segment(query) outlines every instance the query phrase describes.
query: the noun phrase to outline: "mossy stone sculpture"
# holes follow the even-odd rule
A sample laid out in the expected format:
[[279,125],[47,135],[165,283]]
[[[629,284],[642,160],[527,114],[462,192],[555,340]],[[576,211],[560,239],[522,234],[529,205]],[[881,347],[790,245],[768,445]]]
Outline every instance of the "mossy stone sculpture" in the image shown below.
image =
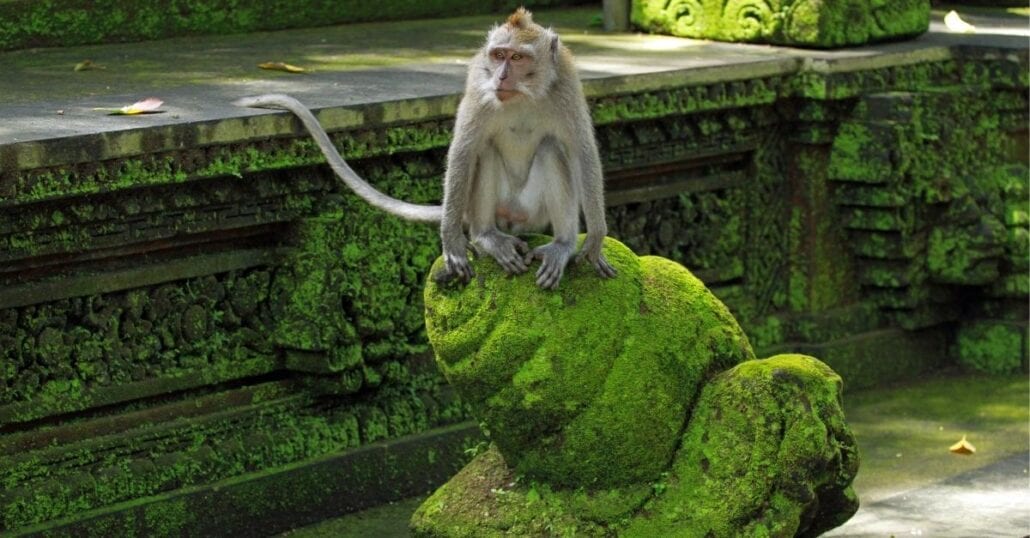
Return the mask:
[[443,373],[481,421],[493,444],[425,502],[411,520],[415,535],[441,537],[523,535],[725,536],[814,534],[841,524],[858,508],[850,484],[857,470],[857,454],[840,405],[841,379],[821,362],[805,356],[783,356],[757,361],[744,333],[724,305],[681,265],[658,257],[638,257],[622,244],[607,238],[604,253],[620,273],[615,279],[600,280],[588,266],[571,266],[556,293],[539,290],[531,274],[510,278],[491,260],[475,260],[476,277],[466,286],[440,286],[430,280],[425,291],[427,330]]
[[735,42],[765,43],[818,48],[835,48],[914,36],[924,33],[929,27],[930,1],[924,0],[632,0],[631,19],[634,25],[645,30],[685,37]]

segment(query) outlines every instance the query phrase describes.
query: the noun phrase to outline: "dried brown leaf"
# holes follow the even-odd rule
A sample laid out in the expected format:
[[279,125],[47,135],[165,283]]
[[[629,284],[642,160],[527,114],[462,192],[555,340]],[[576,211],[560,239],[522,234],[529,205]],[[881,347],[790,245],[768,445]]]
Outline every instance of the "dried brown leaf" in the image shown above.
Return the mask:
[[962,439],[952,445],[949,449],[952,453],[967,455],[973,455],[976,451],[975,446],[969,443],[965,435],[963,435]]

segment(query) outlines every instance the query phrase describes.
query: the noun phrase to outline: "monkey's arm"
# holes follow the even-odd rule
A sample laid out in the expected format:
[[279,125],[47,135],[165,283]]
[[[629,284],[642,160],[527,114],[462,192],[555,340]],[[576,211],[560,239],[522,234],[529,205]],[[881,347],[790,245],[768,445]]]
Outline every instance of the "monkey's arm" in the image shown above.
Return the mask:
[[470,120],[473,116],[464,98],[456,116],[453,138],[448,153],[444,184],[444,196],[441,223],[441,239],[445,268],[434,277],[438,282],[447,282],[456,277],[466,284],[474,275],[467,256],[468,242],[463,230],[463,221],[468,207],[477,151],[476,145],[481,137],[479,123]]
[[430,206],[414,204],[393,198],[375,189],[355,172],[346,162],[333,145],[327,134],[307,107],[295,99],[286,95],[276,94],[268,94],[259,96],[239,99],[232,104],[244,107],[281,109],[289,111],[298,117],[309,132],[337,176],[358,195],[372,205],[406,220],[417,222],[440,222],[443,209],[439,206]]
[[585,258],[594,266],[600,276],[607,278],[614,277],[617,272],[609,263],[602,253],[602,245],[607,232],[603,186],[603,172],[590,118],[584,106],[582,112],[585,117],[585,124],[589,126],[586,135],[581,137],[578,150],[580,164],[582,195],[581,203],[587,230],[586,238],[576,259],[577,264]]

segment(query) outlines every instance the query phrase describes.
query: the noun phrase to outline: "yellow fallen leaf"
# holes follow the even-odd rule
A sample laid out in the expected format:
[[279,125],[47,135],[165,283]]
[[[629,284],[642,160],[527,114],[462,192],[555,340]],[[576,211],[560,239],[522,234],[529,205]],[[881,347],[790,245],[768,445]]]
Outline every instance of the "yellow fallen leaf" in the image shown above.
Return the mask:
[[78,72],[80,71],[102,69],[106,69],[106,67],[96,63],[89,59],[86,59],[81,62],[77,63],[74,68],[74,71]]
[[115,109],[109,108],[95,108],[92,110],[104,111],[108,111],[110,115],[132,115],[145,114],[160,113],[159,108],[163,105],[163,101],[157,98],[152,97],[137,102],[130,105]]
[[955,33],[973,33],[977,30],[974,25],[968,23],[962,19],[956,11],[952,10],[945,15],[944,20],[945,25],[948,30]]
[[968,442],[965,435],[963,435],[962,439],[951,446],[949,449],[952,453],[967,455],[973,455],[976,451],[975,446]]
[[301,67],[282,62],[266,62],[258,64],[258,68],[269,70],[277,70],[292,73],[304,73],[308,71]]

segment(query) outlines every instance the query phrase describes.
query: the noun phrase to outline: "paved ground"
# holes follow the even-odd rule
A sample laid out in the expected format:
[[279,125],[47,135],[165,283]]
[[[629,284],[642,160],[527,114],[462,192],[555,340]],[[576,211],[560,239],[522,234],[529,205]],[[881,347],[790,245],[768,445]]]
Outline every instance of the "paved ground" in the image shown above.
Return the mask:
[[[315,108],[455,94],[462,90],[466,62],[498,17],[482,16],[426,21],[363,24],[238,35],[180,38],[155,42],[14,51],[0,54],[0,148],[30,141],[188,122],[202,122],[262,113],[231,107],[230,103],[241,96],[272,92],[291,93]],[[592,24],[601,12],[596,8],[538,12],[537,21],[555,27],[575,53],[584,78],[592,80],[643,74],[674,73],[701,82],[712,67],[724,78],[728,70],[749,73],[796,71],[801,64],[818,68],[855,62],[897,61],[897,55],[946,56],[947,47],[964,44],[1009,48],[1026,47],[1027,18],[996,10],[992,16],[972,14],[966,17],[982,31],[968,36],[947,33],[937,18],[931,32],[915,40],[828,52],[765,46],[725,44],[638,34],[609,34]],[[152,95],[164,99],[166,114],[142,116],[108,116],[93,107],[120,107]],[[305,75],[257,69],[258,62],[288,62],[311,70]],[[75,65],[88,59],[103,68],[74,72]]]
[[[846,415],[859,443],[862,464],[854,485],[863,506],[849,522],[826,536],[853,538],[878,538],[915,536],[956,538],[1019,537],[1030,535],[1030,382],[1024,375],[1005,377],[940,377],[896,387],[865,391],[845,396]],[[407,537],[407,521],[422,499],[417,498],[338,518],[286,533],[283,538],[360,538]],[[964,434],[977,447],[977,454],[968,456],[952,454],[947,449]]]
[[865,538],[893,536],[962,537],[1018,537],[1030,534],[1030,489],[1028,485],[1028,460],[1030,453],[1022,453],[976,470],[958,475],[924,487],[904,492],[864,506],[846,525],[827,534],[834,537]]

